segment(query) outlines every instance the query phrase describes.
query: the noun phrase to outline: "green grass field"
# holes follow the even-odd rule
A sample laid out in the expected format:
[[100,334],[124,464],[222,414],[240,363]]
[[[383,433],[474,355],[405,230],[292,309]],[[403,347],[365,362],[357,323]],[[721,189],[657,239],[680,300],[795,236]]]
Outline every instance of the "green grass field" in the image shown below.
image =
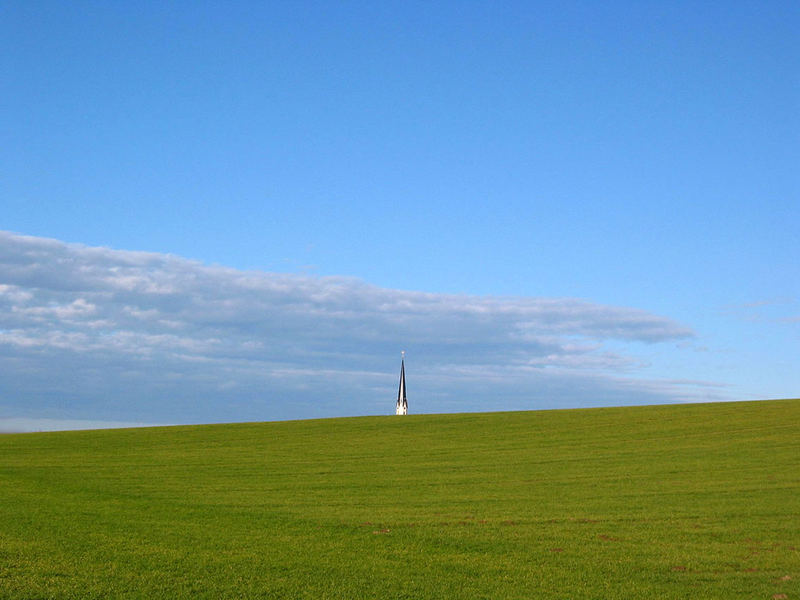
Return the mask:
[[5,598],[589,598],[800,598],[800,400],[505,413],[371,417],[306,421],[9,435],[0,436],[0,597]]

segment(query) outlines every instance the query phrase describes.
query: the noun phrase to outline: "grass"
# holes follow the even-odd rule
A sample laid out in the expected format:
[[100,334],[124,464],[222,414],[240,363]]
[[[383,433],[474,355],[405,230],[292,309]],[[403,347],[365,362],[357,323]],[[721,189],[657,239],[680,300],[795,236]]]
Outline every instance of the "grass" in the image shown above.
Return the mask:
[[349,418],[309,421],[8,435],[0,436],[0,598],[522,598],[800,598],[800,400],[504,413]]

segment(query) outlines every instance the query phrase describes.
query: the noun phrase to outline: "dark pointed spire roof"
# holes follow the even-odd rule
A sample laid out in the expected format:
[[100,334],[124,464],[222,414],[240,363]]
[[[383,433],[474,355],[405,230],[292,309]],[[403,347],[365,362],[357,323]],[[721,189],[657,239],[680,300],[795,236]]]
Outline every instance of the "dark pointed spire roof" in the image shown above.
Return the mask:
[[407,411],[407,406],[406,387],[404,369],[404,353],[403,351],[401,361],[401,369],[399,386],[397,402],[397,408],[401,408]]

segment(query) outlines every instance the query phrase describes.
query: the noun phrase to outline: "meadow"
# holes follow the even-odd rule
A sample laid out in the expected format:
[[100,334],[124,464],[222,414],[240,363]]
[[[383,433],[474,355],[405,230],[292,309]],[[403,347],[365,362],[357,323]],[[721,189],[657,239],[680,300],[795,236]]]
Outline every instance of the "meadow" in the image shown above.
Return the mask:
[[0,435],[0,598],[307,598],[312,599],[541,598],[800,598],[800,400],[473,414],[388,416],[301,421]]

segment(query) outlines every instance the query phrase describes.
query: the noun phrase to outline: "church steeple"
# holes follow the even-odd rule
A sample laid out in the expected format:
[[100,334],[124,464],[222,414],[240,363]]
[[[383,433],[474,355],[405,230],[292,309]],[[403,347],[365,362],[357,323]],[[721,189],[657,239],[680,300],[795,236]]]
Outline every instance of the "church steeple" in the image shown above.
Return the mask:
[[396,406],[396,415],[406,415],[408,410],[408,406],[406,394],[406,389],[404,369],[404,358],[405,350],[401,354],[401,367],[399,388]]

